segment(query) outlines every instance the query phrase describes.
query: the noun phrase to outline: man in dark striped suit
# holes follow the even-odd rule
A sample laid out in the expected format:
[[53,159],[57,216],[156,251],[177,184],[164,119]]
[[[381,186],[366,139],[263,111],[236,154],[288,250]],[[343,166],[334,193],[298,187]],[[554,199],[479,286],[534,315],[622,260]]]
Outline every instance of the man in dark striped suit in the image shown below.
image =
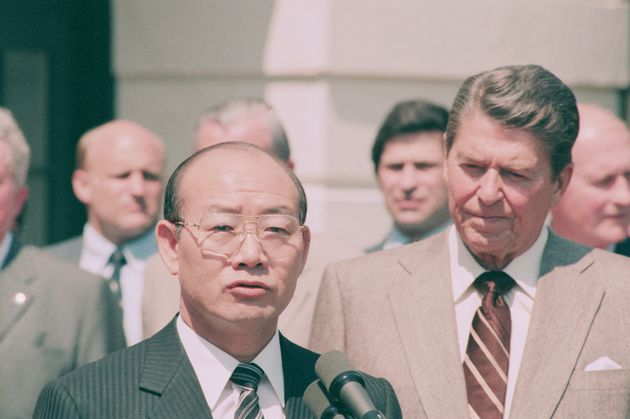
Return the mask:
[[[173,275],[177,275],[181,284],[180,313],[172,322],[150,339],[76,371],[48,385],[41,394],[35,412],[34,418],[180,418],[206,417],[227,418],[314,418],[302,400],[302,394],[309,383],[316,379],[313,368],[318,355],[290,342],[277,332],[278,316],[290,301],[308,253],[311,232],[304,224],[306,213],[306,198],[299,180],[286,166],[257,147],[246,143],[232,142],[203,149],[182,163],[169,179],[165,194],[164,216],[155,229],[162,259]],[[366,387],[376,406],[390,418],[401,417],[398,402],[388,381],[366,376]]]

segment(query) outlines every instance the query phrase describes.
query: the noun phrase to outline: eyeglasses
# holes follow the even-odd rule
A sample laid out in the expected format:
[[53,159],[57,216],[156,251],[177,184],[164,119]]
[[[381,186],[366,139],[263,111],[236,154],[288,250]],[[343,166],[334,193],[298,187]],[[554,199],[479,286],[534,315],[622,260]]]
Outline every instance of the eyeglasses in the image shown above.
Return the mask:
[[179,227],[196,227],[201,236],[197,238],[198,244],[202,251],[207,251],[227,256],[231,255],[239,248],[247,233],[252,233],[266,253],[276,250],[290,244],[296,233],[304,228],[295,217],[283,214],[273,214],[257,216],[248,216],[226,213],[213,213],[204,215],[198,223],[191,223],[183,221],[178,221],[173,224]]

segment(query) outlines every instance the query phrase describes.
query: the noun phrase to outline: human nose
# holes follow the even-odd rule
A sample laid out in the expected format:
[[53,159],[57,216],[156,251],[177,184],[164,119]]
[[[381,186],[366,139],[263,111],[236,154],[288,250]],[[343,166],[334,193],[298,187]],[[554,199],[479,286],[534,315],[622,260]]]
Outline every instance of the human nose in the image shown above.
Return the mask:
[[142,174],[137,172],[134,172],[129,175],[128,180],[128,187],[132,194],[136,196],[140,196],[144,194],[145,184],[145,180]]
[[627,176],[620,176],[617,180],[614,185],[613,194],[613,201],[616,205],[623,206],[630,206],[630,178]]
[[480,179],[477,194],[478,198],[486,205],[491,205],[498,201],[502,198],[502,189],[500,177],[496,170],[491,169],[486,171]]
[[401,188],[405,191],[410,191],[414,190],[417,186],[416,172],[415,168],[411,165],[406,165],[402,168],[400,182]]
[[266,266],[268,261],[267,256],[262,247],[262,244],[258,235],[258,228],[257,224],[253,224],[253,228],[247,228],[247,223],[243,228],[240,239],[240,242],[232,255],[231,262],[234,269],[243,268],[243,267],[252,268],[259,266]]

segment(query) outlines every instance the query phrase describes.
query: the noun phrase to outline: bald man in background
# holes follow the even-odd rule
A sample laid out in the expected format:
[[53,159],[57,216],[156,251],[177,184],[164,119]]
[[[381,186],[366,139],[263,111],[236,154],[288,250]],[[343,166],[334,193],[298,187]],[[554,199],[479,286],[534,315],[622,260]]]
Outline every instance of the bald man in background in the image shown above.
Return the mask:
[[[285,130],[274,109],[261,99],[235,99],[216,105],[198,118],[195,140],[195,149],[197,150],[223,142],[232,141],[242,141],[256,145],[278,158],[290,168],[294,168],[290,147]],[[307,346],[310,334],[310,327],[316,298],[324,268],[328,263],[361,255],[362,251],[319,234],[313,234],[307,263],[297,282],[295,294],[290,303],[280,317],[278,326],[285,336],[301,346]],[[166,325],[179,308],[179,283],[166,269],[157,255],[149,260],[145,276],[145,303],[143,309],[144,328],[145,337],[149,337]]]
[[559,235],[588,246],[606,249],[630,256],[630,246],[620,244],[626,240],[630,234],[630,131],[625,123],[609,110],[594,105],[580,104],[578,108],[580,117],[580,127],[578,136],[572,151],[572,158],[575,165],[573,177],[559,204],[552,209],[552,227]]
[[109,279],[112,291],[119,300],[123,311],[123,322],[127,344],[132,345],[142,340],[142,311],[144,271],[147,259],[157,251],[153,229],[159,215],[160,203],[163,191],[163,179],[165,164],[164,146],[160,138],[134,121],[115,120],[90,130],[79,139],[77,154],[77,168],[73,173],[72,184],[75,195],[86,206],[88,219],[82,235],[49,247],[49,253],[79,265],[82,269]]

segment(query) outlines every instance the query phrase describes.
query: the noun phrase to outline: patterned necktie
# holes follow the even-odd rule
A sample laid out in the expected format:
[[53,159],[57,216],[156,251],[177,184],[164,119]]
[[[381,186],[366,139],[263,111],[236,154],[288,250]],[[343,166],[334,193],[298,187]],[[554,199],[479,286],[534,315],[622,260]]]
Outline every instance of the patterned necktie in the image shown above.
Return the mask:
[[490,271],[482,274],[474,281],[474,286],[483,293],[482,303],[475,313],[464,359],[463,365],[468,397],[468,405],[470,417],[485,419],[503,417],[509,367],[509,360],[511,325],[511,320],[509,308],[502,297],[515,285],[514,280],[507,274],[501,271]]
[[259,404],[259,400],[257,392],[258,385],[265,372],[257,365],[253,363],[240,363],[233,372],[230,380],[242,388],[237,405],[235,413],[235,419],[262,419],[263,417]]
[[116,297],[119,302],[121,299],[120,276],[122,268],[127,262],[121,247],[117,247],[110,257],[108,261],[108,265],[112,265],[114,269],[109,282],[110,288],[112,292]]

